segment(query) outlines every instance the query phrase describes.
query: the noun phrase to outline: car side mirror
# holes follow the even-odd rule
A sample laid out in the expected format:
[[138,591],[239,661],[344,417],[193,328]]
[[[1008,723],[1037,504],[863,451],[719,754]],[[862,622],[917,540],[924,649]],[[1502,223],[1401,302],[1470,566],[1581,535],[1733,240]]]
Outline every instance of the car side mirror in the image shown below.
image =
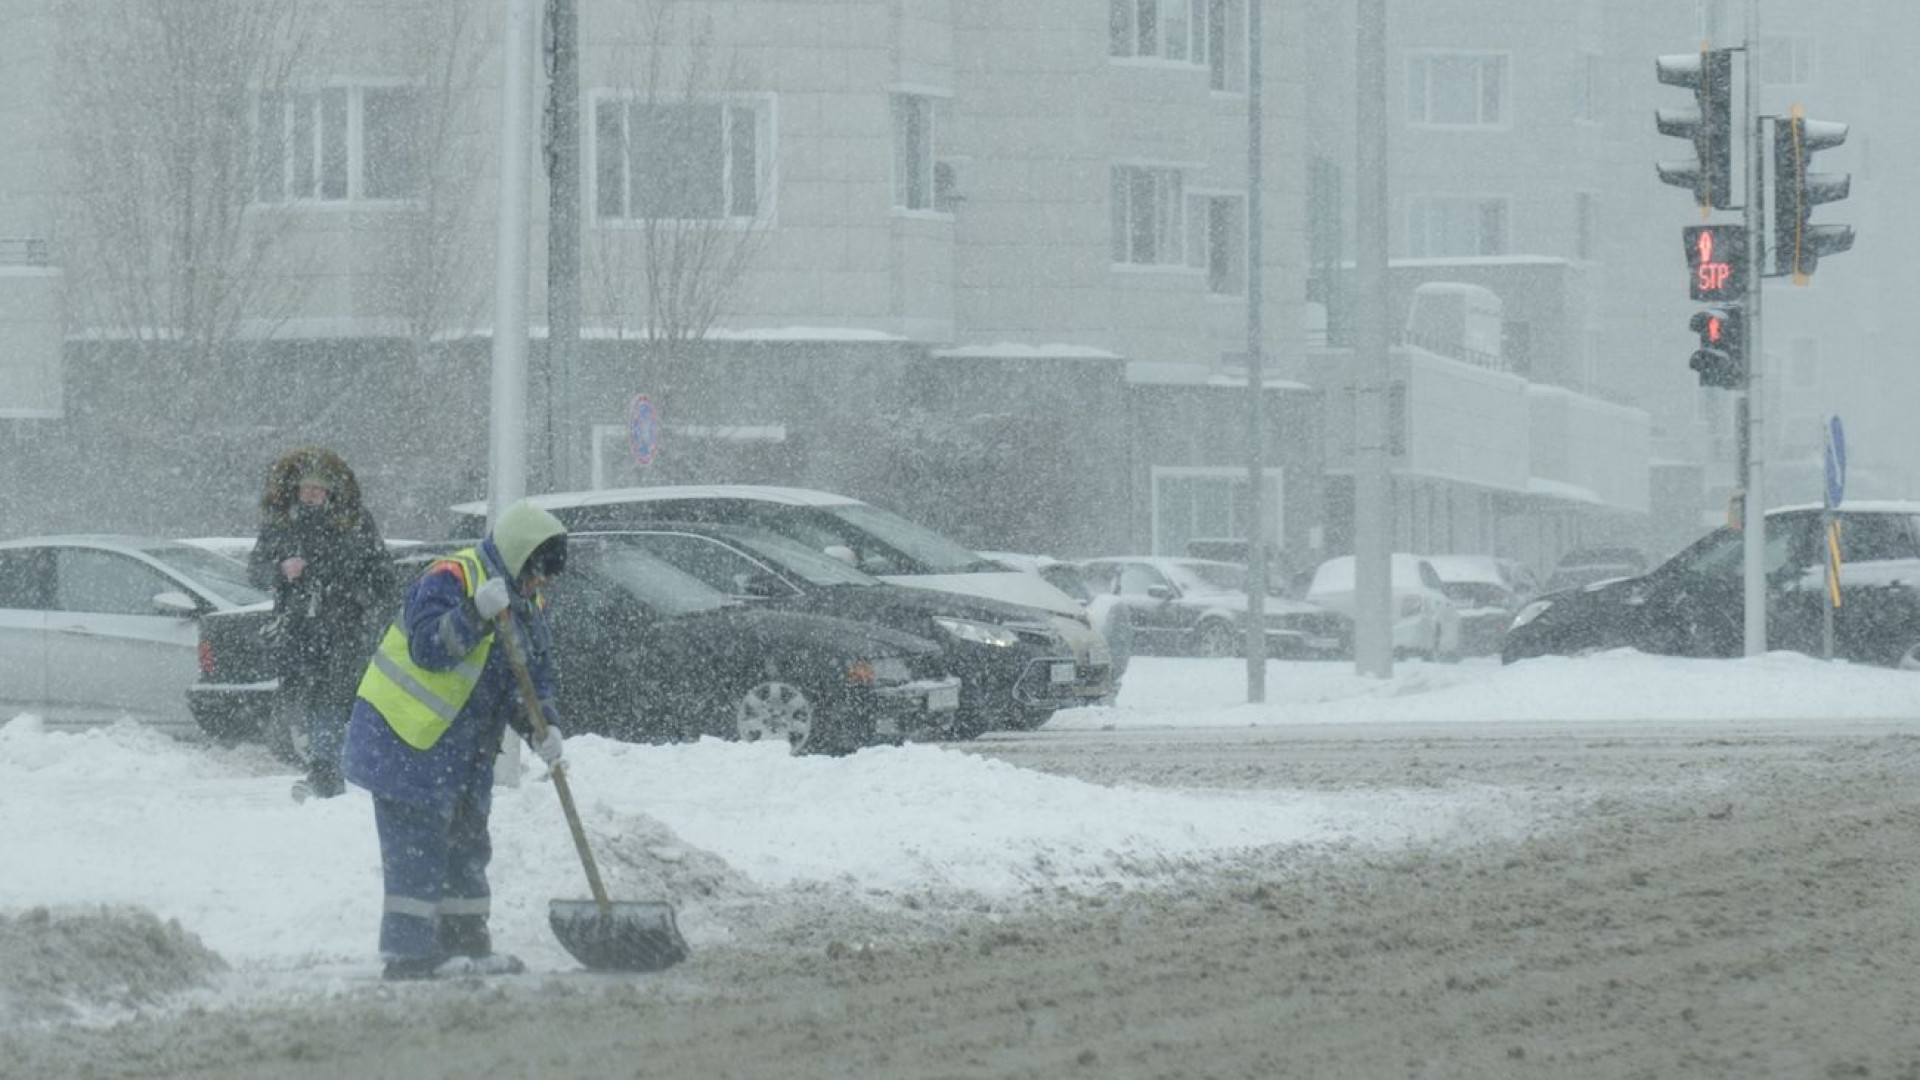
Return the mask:
[[157,614],[176,617],[189,618],[198,614],[200,610],[199,605],[185,593],[177,590],[167,590],[154,595],[152,599],[152,607]]
[[823,553],[830,557],[840,560],[850,566],[858,567],[858,559],[854,551],[849,547],[842,545],[829,545],[822,549]]
[[740,573],[733,576],[734,594],[758,598],[772,598],[785,594],[781,582],[772,575],[764,573]]
[[1150,585],[1147,590],[1147,596],[1158,600],[1167,601],[1175,598],[1175,591],[1167,585]]

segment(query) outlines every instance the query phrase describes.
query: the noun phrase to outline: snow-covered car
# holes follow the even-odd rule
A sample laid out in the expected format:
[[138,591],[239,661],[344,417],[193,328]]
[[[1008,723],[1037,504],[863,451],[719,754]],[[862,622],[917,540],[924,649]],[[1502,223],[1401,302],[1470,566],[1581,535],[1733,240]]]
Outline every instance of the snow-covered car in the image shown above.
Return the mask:
[[1085,606],[1092,626],[1107,642],[1111,659],[1111,690],[1106,700],[1108,704],[1116,696],[1134,651],[1133,634],[1130,612],[1111,594],[1096,594],[1089,586],[1084,573],[1077,563],[1052,556],[1000,551],[985,551],[980,554],[1010,568],[1035,574]]
[[[774,532],[836,557],[883,581],[1009,602],[1047,610],[1075,653],[1074,688],[1081,701],[1098,702],[1113,692],[1112,649],[1095,629],[1084,605],[1036,575],[1008,568],[922,525],[855,498],[811,489],[750,485],[667,485],[540,494],[528,498],[574,530],[604,530],[641,527],[660,522],[706,522],[752,527]],[[485,532],[486,503],[472,502],[453,507],[453,535],[478,535]]]
[[[1745,543],[1741,530],[1722,526],[1642,575],[1607,580],[1542,596],[1522,610],[1506,636],[1501,658],[1508,662],[1545,655],[1574,655],[1618,648],[1691,657],[1738,657],[1745,648]],[[1862,502],[1839,509],[1840,604],[1833,612],[1834,657],[1865,663],[1920,668],[1920,502]],[[1768,648],[1825,654],[1825,608],[1830,604],[1820,506],[1771,509],[1766,515],[1763,551]]]
[[[1396,655],[1446,660],[1457,659],[1461,654],[1459,611],[1443,590],[1441,578],[1426,557],[1405,553],[1394,553],[1390,555],[1391,641]],[[1353,619],[1356,611],[1356,569],[1354,556],[1336,556],[1325,561],[1316,569],[1305,599]]]
[[18,539],[0,543],[0,718],[31,710],[56,725],[110,722],[125,718],[183,732],[195,726],[185,702],[185,690],[195,679],[199,621],[205,616],[267,601],[267,596],[247,583],[245,565],[233,559],[172,540],[124,535],[85,535]]
[[1487,555],[1463,554],[1427,555],[1440,579],[1442,590],[1459,607],[1461,648],[1465,655],[1498,655],[1507,629],[1519,611],[1539,590],[1531,572],[1517,560]]
[[1613,545],[1578,548],[1568,552],[1559,560],[1543,586],[1542,593],[1553,593],[1579,588],[1593,583],[1637,576],[1647,571],[1649,562],[1645,554],[1632,547]]
[[[1141,556],[1092,558],[1078,563],[1091,589],[1113,595],[1129,613],[1137,652],[1160,655],[1244,656],[1247,623],[1251,606],[1246,567],[1236,563],[1190,558]],[[1270,590],[1263,600],[1263,628],[1269,657],[1297,659],[1331,659],[1350,651],[1350,620],[1316,603],[1289,599]]]

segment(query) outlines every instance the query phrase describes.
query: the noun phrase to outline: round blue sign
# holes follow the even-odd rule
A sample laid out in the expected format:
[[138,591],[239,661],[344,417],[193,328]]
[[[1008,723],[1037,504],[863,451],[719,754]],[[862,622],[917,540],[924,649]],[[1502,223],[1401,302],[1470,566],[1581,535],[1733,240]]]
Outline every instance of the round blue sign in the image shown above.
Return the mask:
[[647,395],[641,394],[633,399],[629,412],[629,436],[631,449],[635,462],[642,466],[650,465],[658,452],[659,446],[660,428],[654,406]]

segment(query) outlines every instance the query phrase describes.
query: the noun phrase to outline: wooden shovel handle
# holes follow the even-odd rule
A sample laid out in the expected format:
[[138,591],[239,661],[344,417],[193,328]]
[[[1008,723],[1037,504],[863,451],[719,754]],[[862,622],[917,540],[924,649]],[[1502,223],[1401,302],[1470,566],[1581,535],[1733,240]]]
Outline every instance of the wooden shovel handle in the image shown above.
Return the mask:
[[[611,904],[599,873],[569,788],[564,763],[557,763],[551,767],[550,773],[593,895],[603,915],[611,915]],[[506,649],[509,661],[519,686],[521,699],[534,731],[536,744],[545,739],[548,729],[528,667],[517,637],[509,607],[499,614],[497,636]]]

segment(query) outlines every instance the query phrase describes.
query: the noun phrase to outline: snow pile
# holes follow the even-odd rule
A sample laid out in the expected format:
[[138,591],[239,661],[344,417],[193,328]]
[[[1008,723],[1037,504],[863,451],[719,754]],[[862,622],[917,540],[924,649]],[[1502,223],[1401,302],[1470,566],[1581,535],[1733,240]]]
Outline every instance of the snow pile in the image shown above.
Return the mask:
[[183,990],[206,986],[228,964],[175,922],[163,922],[144,910],[103,907],[94,910],[56,913],[38,906],[17,917],[0,913],[0,1021],[39,1021],[76,1018],[87,1013],[112,1014],[155,1004]]

